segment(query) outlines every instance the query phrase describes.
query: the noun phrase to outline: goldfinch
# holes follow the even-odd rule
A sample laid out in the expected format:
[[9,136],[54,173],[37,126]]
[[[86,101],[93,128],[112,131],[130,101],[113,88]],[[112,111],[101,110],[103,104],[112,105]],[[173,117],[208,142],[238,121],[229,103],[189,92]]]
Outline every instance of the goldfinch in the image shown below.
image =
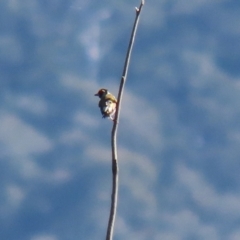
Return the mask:
[[103,118],[107,118],[107,117],[111,119],[112,120],[114,120],[114,118],[116,110],[117,100],[114,95],[113,95],[106,89],[102,88],[94,95],[97,96],[101,99],[100,100],[98,105],[99,107]]

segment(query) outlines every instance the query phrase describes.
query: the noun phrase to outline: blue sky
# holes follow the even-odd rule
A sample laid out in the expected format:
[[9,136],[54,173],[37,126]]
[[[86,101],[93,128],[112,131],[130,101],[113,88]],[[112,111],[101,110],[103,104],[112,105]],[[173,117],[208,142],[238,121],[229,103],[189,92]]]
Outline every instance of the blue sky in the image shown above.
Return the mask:
[[[163,240],[226,240],[240,240],[240,177],[239,173],[240,163],[240,60],[239,1],[215,0],[177,0],[146,0],[140,21],[124,94],[118,134],[119,176],[119,200],[114,239]],[[93,96],[101,87],[108,88],[112,93],[117,94],[127,47],[135,15],[134,7],[139,5],[139,1],[55,0],[46,1],[38,0],[1,0],[0,7],[0,170],[0,239],[15,240],[49,240],[104,239],[109,215],[111,188],[111,159],[110,138],[112,125],[111,121],[102,119],[97,105],[99,100]]]

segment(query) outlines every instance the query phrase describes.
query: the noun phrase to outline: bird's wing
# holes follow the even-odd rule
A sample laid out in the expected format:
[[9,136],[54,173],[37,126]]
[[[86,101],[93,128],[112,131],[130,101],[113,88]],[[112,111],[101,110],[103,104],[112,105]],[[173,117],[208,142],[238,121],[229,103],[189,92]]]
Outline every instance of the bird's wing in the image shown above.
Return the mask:
[[107,94],[105,98],[107,100],[111,100],[113,102],[117,103],[117,100],[114,95],[111,94]]

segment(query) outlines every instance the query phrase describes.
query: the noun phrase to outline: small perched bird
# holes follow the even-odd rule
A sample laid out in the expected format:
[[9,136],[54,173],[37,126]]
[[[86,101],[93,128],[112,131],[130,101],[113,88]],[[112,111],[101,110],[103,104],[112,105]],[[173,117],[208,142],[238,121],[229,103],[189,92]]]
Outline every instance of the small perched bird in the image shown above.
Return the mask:
[[102,114],[102,117],[105,118],[107,117],[111,119],[112,120],[114,120],[114,118],[116,110],[117,100],[114,95],[113,95],[106,89],[102,88],[94,95],[97,96],[101,99],[100,100],[98,105]]

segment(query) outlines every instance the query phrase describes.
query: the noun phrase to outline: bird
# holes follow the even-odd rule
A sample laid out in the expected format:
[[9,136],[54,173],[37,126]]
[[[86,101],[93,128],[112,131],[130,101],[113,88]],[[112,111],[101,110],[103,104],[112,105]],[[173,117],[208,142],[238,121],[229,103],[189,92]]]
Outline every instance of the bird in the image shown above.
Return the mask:
[[109,118],[112,120],[114,120],[116,109],[117,104],[117,100],[114,95],[110,93],[107,89],[103,88],[102,88],[95,94],[94,95],[99,97],[100,99],[98,106],[99,106],[103,118]]

